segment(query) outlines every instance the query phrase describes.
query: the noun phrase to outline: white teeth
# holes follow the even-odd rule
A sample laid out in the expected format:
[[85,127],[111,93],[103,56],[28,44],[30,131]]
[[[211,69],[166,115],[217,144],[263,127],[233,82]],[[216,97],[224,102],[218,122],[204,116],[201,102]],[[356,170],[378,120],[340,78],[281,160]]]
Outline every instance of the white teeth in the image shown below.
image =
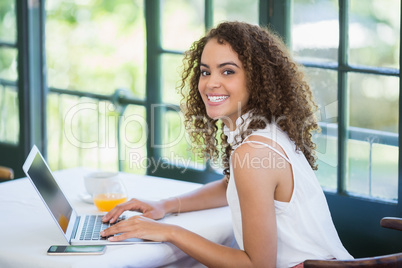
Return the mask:
[[214,102],[219,102],[224,100],[228,98],[230,96],[208,96],[209,101]]

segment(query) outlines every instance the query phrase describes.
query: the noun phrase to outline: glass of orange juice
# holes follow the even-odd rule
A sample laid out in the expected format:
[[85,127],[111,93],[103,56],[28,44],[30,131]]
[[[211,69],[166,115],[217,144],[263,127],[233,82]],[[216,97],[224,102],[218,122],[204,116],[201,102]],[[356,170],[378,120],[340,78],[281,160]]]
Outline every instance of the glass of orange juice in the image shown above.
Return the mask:
[[89,174],[85,177],[85,185],[88,192],[92,195],[94,203],[98,210],[104,212],[108,212],[112,209],[117,205],[126,202],[128,198],[127,193],[125,187],[119,177],[119,173],[107,172],[97,172]]

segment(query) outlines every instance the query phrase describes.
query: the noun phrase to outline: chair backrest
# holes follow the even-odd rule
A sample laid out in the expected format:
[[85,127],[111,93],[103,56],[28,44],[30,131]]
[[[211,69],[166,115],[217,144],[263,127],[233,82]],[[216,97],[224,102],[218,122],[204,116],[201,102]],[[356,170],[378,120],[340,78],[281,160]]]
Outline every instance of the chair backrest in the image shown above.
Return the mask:
[[385,217],[381,219],[380,225],[385,228],[388,228],[397,230],[402,231],[402,218],[392,217]]
[[352,260],[306,260],[304,263],[304,268],[329,268],[362,267],[369,268],[367,267],[389,268],[393,267],[397,268],[402,267],[402,253],[396,253],[398,254],[385,255],[376,257],[364,258],[360,258]]
[[12,169],[7,167],[1,166],[0,167],[0,180],[10,180],[14,178],[14,173]]

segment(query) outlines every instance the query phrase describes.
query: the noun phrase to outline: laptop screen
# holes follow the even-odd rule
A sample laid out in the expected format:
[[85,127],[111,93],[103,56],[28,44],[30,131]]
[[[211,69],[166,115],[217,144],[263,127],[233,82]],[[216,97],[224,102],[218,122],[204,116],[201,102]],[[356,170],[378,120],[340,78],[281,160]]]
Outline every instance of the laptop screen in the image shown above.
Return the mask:
[[54,218],[56,219],[65,234],[68,226],[68,225],[72,212],[72,208],[64,195],[59,187],[52,174],[38,150],[33,159],[32,163],[27,170],[27,174],[31,179],[40,194],[47,205]]

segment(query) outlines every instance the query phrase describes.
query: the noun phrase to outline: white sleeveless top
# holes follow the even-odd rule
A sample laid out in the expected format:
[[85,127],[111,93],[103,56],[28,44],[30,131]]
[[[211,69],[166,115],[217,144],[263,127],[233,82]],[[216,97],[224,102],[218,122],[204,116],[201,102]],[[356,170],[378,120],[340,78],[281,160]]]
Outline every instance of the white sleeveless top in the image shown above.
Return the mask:
[[[287,156],[282,154],[274,148],[267,144],[254,141],[246,141],[242,143],[252,142],[262,144],[280,155],[290,163],[293,172],[294,188],[290,202],[282,202],[275,200],[275,207],[277,227],[277,260],[276,267],[292,267],[308,259],[354,259],[343,246],[334,227],[325,196],[320,185],[317,180],[314,172],[311,168],[307,160],[302,152],[296,152],[296,146],[282,130],[275,123],[268,125],[265,129],[254,131],[251,135],[257,135],[268,138],[279,144]],[[242,230],[242,223],[240,206],[235,181],[233,168],[230,166],[230,178],[227,190],[227,198],[229,206],[231,210],[234,232],[236,240],[240,248],[244,250]],[[236,125],[245,130],[250,120],[247,113],[236,120]],[[230,132],[226,126],[224,130],[226,136],[228,136],[228,142],[232,144],[234,139],[239,132],[239,127],[234,131]],[[234,146],[234,149],[241,145]]]

